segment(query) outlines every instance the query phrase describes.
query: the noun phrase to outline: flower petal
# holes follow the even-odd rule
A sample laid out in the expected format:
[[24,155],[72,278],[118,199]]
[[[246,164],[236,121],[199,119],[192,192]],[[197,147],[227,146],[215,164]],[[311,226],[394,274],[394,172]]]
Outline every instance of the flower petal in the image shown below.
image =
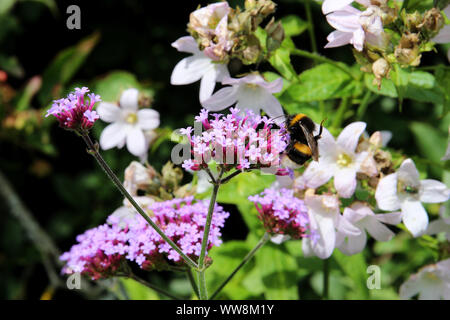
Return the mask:
[[200,52],[198,45],[194,38],[191,36],[185,36],[178,39],[174,42],[171,45],[179,51],[182,52],[186,52],[194,54],[199,54]]
[[238,87],[230,86],[221,89],[218,91],[205,101],[201,102],[202,106],[210,111],[219,111],[224,109],[234,104],[237,100],[237,91]]
[[345,127],[338,137],[337,140],[337,144],[341,146],[345,150],[348,152],[354,152],[357,146],[360,136],[364,131],[366,127],[366,123],[362,122],[354,122]]
[[126,142],[128,151],[132,154],[139,157],[143,155],[147,150],[146,142],[145,137],[142,131],[138,126],[134,126],[128,131]]
[[128,109],[126,110],[136,111],[138,108],[138,102],[139,92],[136,88],[131,88],[124,91],[123,92],[120,99],[120,105],[122,109]]
[[112,148],[116,146],[120,147],[123,143],[125,141],[128,130],[128,126],[125,124],[120,122],[116,122],[107,126],[102,132],[100,138],[100,145],[103,150],[107,150]]
[[120,118],[121,114],[121,109],[115,104],[106,102],[102,102],[97,106],[96,110],[99,115],[101,120],[107,122],[114,122],[118,120]]
[[346,6],[352,3],[354,1],[352,0],[325,0],[322,5],[322,12],[325,14],[341,9]]
[[331,48],[343,46],[349,44],[353,36],[353,33],[338,31],[340,30],[336,30],[329,34],[327,38],[328,42],[325,46],[325,48]]
[[367,236],[365,231],[361,231],[359,235],[348,236],[343,234],[338,235],[339,241],[339,245],[337,246],[340,251],[346,255],[353,255],[363,251],[367,241]]
[[375,217],[378,221],[382,222],[387,224],[396,225],[400,223],[402,219],[402,213],[400,212],[394,212],[390,213],[376,214]]
[[418,186],[420,183],[419,173],[414,163],[411,159],[408,159],[404,160],[397,172],[398,176],[398,179],[407,185],[412,186]]
[[171,75],[170,83],[173,85],[183,85],[193,83],[201,79],[205,73],[209,71],[212,66],[211,60],[209,58],[199,55],[195,55],[183,59],[176,65]]
[[259,105],[261,109],[265,111],[269,117],[274,118],[276,118],[284,115],[283,109],[280,103],[277,98],[276,98],[272,95],[268,93],[269,94],[265,95],[264,99],[260,101]]
[[367,231],[372,237],[378,241],[387,241],[391,240],[394,235],[395,235],[391,230],[376,219],[376,218],[372,216],[370,217],[366,217],[366,218],[363,223],[363,225],[367,230]]
[[420,182],[421,186],[420,198],[421,202],[430,203],[437,203],[444,202],[448,200],[450,196],[450,189],[447,188],[445,184],[436,180],[427,179]]
[[328,167],[322,162],[319,159],[319,162],[313,161],[309,165],[305,171],[302,176],[305,182],[307,187],[312,188],[317,188],[322,185],[329,181],[334,174],[334,170],[333,170]]
[[401,299],[408,299],[416,295],[420,292],[422,288],[420,279],[415,275],[411,275],[409,279],[400,286],[399,295]]
[[397,172],[392,174],[388,175],[381,179],[378,184],[375,194],[375,198],[377,201],[378,206],[381,210],[392,211],[400,209],[400,202],[397,195]]
[[342,169],[337,169],[334,176],[334,185],[339,195],[344,198],[350,198],[354,194],[356,187],[357,183],[356,178],[356,170],[353,168],[344,168]]
[[421,203],[418,201],[407,200],[402,202],[401,206],[403,217],[403,222],[408,230],[409,230],[414,237],[417,237],[421,235],[426,231],[428,224],[428,217],[427,213]]
[[447,224],[445,220],[443,219],[437,219],[429,223],[428,228],[427,226],[426,234],[430,235],[434,235],[443,232],[445,232],[450,235],[450,224]]
[[216,68],[212,68],[206,72],[201,79],[199,96],[200,102],[204,101],[210,97],[211,97],[215,87],[217,78],[217,70]]
[[433,39],[430,40],[434,42],[436,43],[445,44],[450,42],[450,25],[445,25]]
[[152,109],[146,108],[148,109],[142,109],[137,112],[138,122],[138,126],[143,130],[150,130],[154,129],[158,127],[160,123],[160,116],[158,112]]

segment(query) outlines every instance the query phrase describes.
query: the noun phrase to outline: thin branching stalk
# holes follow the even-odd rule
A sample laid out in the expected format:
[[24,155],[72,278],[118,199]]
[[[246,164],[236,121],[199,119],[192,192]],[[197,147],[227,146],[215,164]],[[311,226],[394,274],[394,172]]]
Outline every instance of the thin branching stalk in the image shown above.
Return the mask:
[[218,192],[220,186],[223,173],[223,168],[221,168],[219,175],[214,185],[212,194],[209,205],[208,212],[204,229],[204,233],[202,241],[202,245],[200,254],[198,262],[198,283],[199,289],[200,299],[204,300],[208,299],[206,284],[205,275],[205,264],[206,252],[208,244],[209,233],[215,206]]
[[197,268],[197,264],[191,259],[186,255],[183,252],[170,238],[166,236],[162,230],[156,225],[136,202],[133,198],[128,192],[125,188],[112,170],[105,161],[98,151],[98,146],[95,145],[87,134],[81,134],[81,136],[87,145],[89,153],[94,156],[94,157],[110,179],[122,194],[132,205],[136,210],[150,225],[183,259],[188,265],[194,268]]
[[270,238],[269,234],[265,233],[263,237],[259,240],[255,247],[246,255],[242,261],[232,272],[211,296],[209,300],[213,300],[229,282],[230,281],[231,281],[234,276],[248,261],[252,259],[252,258],[256,253]]

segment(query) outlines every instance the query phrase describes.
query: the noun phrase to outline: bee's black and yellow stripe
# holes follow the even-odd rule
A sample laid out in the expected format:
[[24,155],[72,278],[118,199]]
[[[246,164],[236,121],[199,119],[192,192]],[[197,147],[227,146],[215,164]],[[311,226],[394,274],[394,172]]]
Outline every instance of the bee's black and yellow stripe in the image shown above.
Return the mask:
[[312,155],[312,152],[309,146],[300,142],[295,142],[290,145],[288,149],[287,156],[294,162],[300,165],[301,165],[310,159]]
[[314,122],[305,114],[299,113],[288,117],[286,122],[288,131],[291,138],[291,142],[287,149],[287,154],[290,159],[297,164],[302,165],[312,157],[312,151],[309,145],[304,131],[302,127],[312,134],[315,128]]

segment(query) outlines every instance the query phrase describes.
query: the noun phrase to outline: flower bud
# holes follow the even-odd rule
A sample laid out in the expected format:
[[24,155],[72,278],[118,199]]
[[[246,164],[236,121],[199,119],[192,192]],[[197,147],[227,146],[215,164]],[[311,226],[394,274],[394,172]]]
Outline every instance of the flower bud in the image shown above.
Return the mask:
[[266,42],[267,50],[270,52],[274,51],[280,47],[285,37],[285,33],[283,28],[281,22],[279,21],[275,23],[275,19],[273,17],[272,20],[266,25],[265,29],[267,33],[267,38]]
[[385,59],[381,58],[379,59],[373,63],[372,67],[372,71],[375,77],[374,82],[374,84],[378,85],[379,89],[381,85],[381,80],[387,76],[389,72],[390,68],[389,64]]
[[431,32],[436,33],[443,27],[445,22],[443,17],[441,13],[438,9],[434,8],[433,8],[425,13],[423,23],[418,27],[422,27]]

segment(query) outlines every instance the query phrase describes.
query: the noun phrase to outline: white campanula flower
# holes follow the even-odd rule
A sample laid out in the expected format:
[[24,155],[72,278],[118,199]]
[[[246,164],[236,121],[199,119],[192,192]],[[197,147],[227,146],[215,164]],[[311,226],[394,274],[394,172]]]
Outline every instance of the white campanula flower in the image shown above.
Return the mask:
[[383,25],[381,17],[381,12],[379,7],[371,5],[369,0],[365,1],[357,1],[368,8],[362,12],[349,5],[354,1],[348,1],[330,0],[324,2],[322,8],[323,13],[328,15],[326,17],[329,24],[337,29],[327,37],[328,43],[325,48],[339,47],[348,44],[352,44],[357,51],[362,51],[365,42],[378,47],[383,46],[385,41]]
[[[439,32],[432,40],[433,42],[441,44],[445,44],[450,43],[450,25],[445,25]],[[450,5],[444,9],[445,16],[446,15],[450,20]],[[450,60],[450,50],[448,50],[447,55],[449,62]]]
[[352,255],[361,252],[365,247],[367,240],[366,230],[376,241],[390,241],[394,235],[394,233],[382,223],[385,223],[395,225],[401,222],[401,213],[399,212],[382,214],[375,214],[365,203],[357,202],[351,206],[344,209],[343,217],[361,231],[358,235],[347,235],[338,232],[337,239],[337,246],[341,252],[347,255]]
[[236,107],[242,111],[251,110],[256,114],[260,114],[261,109],[266,112],[269,117],[275,118],[283,115],[283,110],[280,103],[272,94],[282,91],[283,81],[279,78],[271,82],[266,82],[260,74],[251,74],[238,79],[229,77],[223,79],[222,84],[230,85],[219,90],[208,99],[202,102],[203,107],[211,111],[219,111],[229,107],[236,103]]
[[179,39],[172,44],[178,51],[192,53],[192,56],[183,59],[175,66],[170,79],[172,85],[184,85],[193,83],[201,79],[199,98],[203,101],[209,98],[213,93],[216,83],[221,81],[225,76],[229,76],[229,73],[226,64],[216,63],[202,51],[199,50],[198,45],[193,37],[189,36],[186,36]]
[[139,110],[138,103],[139,93],[137,89],[132,88],[124,91],[121,96],[119,105],[112,103],[103,102],[99,104],[97,111],[101,120],[111,123],[103,131],[100,138],[100,147],[105,150],[115,147],[121,148],[126,144],[129,152],[134,155],[143,158],[146,156],[151,137],[152,130],[158,127],[160,122],[158,112],[148,108]]
[[380,180],[376,190],[375,196],[379,208],[383,210],[390,211],[401,209],[403,222],[414,237],[422,235],[428,227],[428,216],[421,202],[428,203],[439,203],[447,201],[450,196],[450,190],[442,183],[436,180],[429,179],[423,180],[419,180],[419,173],[416,168],[414,162],[410,159],[406,159],[401,165],[397,172],[388,175]]
[[336,245],[337,235],[338,232],[346,235],[357,235],[361,233],[361,231],[350,223],[340,214],[339,207],[339,201],[336,196],[320,195],[314,195],[305,197],[305,203],[308,209],[308,213],[310,224],[310,236],[302,240],[302,248],[304,256],[310,256],[314,255],[322,259],[326,259],[330,257]]
[[370,152],[365,151],[358,153],[356,151],[360,135],[365,131],[366,124],[362,122],[354,122],[344,128],[336,140],[334,138],[327,129],[323,129],[322,138],[318,141],[319,149],[319,162],[314,161],[310,163],[308,167],[300,178],[301,182],[296,183],[297,187],[316,188],[326,183],[334,176],[334,185],[339,195],[344,198],[348,198],[353,195],[357,185],[356,172],[363,172],[370,175],[375,175],[377,171],[367,172],[367,167],[362,165],[367,162],[367,158],[371,156]]
[[399,294],[402,299],[408,299],[418,295],[418,300],[450,300],[450,259],[446,259],[435,264],[426,266],[420,269],[418,273],[411,275],[408,280],[401,285]]

